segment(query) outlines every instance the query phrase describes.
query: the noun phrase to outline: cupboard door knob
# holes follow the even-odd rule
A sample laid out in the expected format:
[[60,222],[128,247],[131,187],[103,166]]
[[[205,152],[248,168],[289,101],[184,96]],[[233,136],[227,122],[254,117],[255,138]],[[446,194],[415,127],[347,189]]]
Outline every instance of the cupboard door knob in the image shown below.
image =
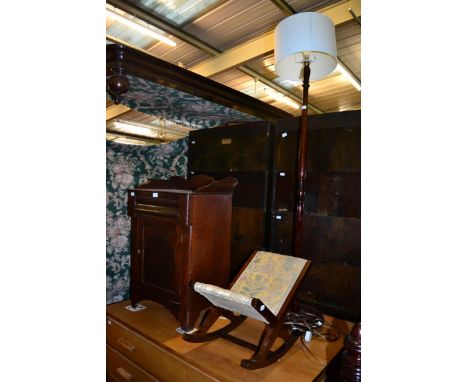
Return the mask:
[[135,349],[135,345],[134,345],[128,341],[121,337],[120,336],[117,340],[118,345],[119,344],[127,350],[131,352],[133,352]]
[[120,367],[116,369],[116,372],[127,381],[131,381],[132,379],[132,374],[127,371],[124,368]]

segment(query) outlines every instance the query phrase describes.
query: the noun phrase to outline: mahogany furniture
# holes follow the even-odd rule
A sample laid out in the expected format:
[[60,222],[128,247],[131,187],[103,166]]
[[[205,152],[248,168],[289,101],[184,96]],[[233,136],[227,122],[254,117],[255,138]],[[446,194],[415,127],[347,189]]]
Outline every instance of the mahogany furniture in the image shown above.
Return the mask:
[[276,122],[280,118],[291,117],[291,114],[248,95],[220,83],[158,58],[149,53],[131,48],[121,44],[107,44],[106,49],[106,65],[108,78],[108,87],[113,85],[109,80],[115,80],[115,76],[119,77],[117,83],[125,84],[124,76],[128,74],[174,89],[193,95],[219,105],[225,106],[259,118],[263,120]]
[[[208,299],[214,305],[205,312],[197,331],[184,335],[184,339],[190,342],[205,342],[221,337],[232,339],[237,343],[243,344],[236,339],[225,335],[234,329],[248,317],[262,321],[265,325],[254,354],[250,358],[241,360],[241,366],[251,370],[261,368],[270,365],[286,354],[301,334],[297,332],[292,331],[290,326],[285,323],[286,314],[289,310],[295,294],[306,272],[310,265],[310,261],[295,257],[287,256],[265,251],[255,251],[227,290],[214,285],[197,282],[193,285],[193,289]],[[220,316],[230,319],[230,323],[219,329],[208,332]],[[273,345],[277,339],[282,339],[282,344],[273,351]]]
[[[239,365],[239,360],[251,356],[252,350],[222,338],[218,340],[202,343],[191,343],[184,341],[176,329],[179,325],[176,319],[163,307],[155,302],[148,300],[141,301],[147,308],[133,313],[126,308],[131,301],[127,300],[106,307],[107,376],[109,382],[147,382],[151,381],[192,382],[210,381],[225,382],[276,382],[280,381],[293,382],[323,382],[323,375],[329,376],[328,367],[338,360],[340,352],[343,347],[343,336],[336,342],[326,342],[314,337],[311,342],[305,344],[311,353],[306,350],[300,342],[296,341],[290,350],[277,362],[267,367],[249,371]],[[248,318],[229,334],[255,344],[264,324],[259,321]],[[348,333],[352,325],[347,322],[329,317],[325,317],[341,328],[344,333]],[[219,319],[214,328],[224,325],[225,320]]]
[[131,281],[130,290],[132,306],[136,306],[138,301],[145,298],[157,301],[171,311],[178,320],[183,330],[191,330],[201,311],[209,305],[206,300],[189,288],[189,283],[194,280],[226,286],[229,278],[230,236],[232,192],[237,183],[237,179],[230,177],[217,181],[211,177],[200,175],[186,180],[176,176],[168,180],[152,179],[134,189],[128,190],[128,214],[131,218]]
[[[314,307],[327,314],[357,322],[360,317],[360,111],[309,115],[305,186],[302,257],[311,260],[312,264],[298,294],[299,308],[303,310]],[[293,242],[294,206],[299,125],[300,118],[287,118],[262,129],[251,124],[240,124],[190,132],[190,141],[196,142],[189,145],[188,168],[196,174],[207,173],[211,175],[224,176],[231,174],[239,178],[239,186],[235,189],[233,199],[233,212],[231,274],[234,276],[253,250],[260,248],[283,254],[293,254]],[[232,144],[222,144],[222,140],[232,138]],[[202,150],[209,142],[211,151]],[[219,165],[214,169],[214,158]]]
[[346,338],[344,344],[344,349],[342,357],[341,372],[340,371],[341,382],[361,382],[361,323],[360,323],[355,324],[350,333]]
[[267,242],[270,217],[270,168],[272,124],[268,122],[252,122],[247,123],[223,125],[215,128],[191,131],[189,135],[188,174],[192,175],[201,174],[209,175],[217,179],[227,176],[234,176],[239,182],[233,193],[230,275],[234,277],[256,248],[266,248]]
[[[304,210],[302,256],[312,261],[312,265],[298,293],[299,308],[305,310],[310,306],[314,307],[325,313],[352,321],[360,320],[361,213],[361,172],[361,144],[360,111],[350,111],[309,116]],[[274,133],[275,139],[273,156],[272,215],[269,251],[288,254],[293,252],[294,188],[296,176],[295,161],[298,143],[299,118],[281,119]]]

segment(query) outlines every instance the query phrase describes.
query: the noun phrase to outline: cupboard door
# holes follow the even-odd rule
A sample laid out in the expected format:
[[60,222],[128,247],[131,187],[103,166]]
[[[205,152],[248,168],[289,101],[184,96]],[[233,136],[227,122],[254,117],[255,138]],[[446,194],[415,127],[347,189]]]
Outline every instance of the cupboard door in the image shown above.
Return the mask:
[[138,216],[137,241],[139,245],[141,267],[140,272],[141,287],[153,294],[157,295],[176,302],[179,300],[177,290],[178,284],[177,265],[177,260],[180,232],[180,226],[177,220],[173,219],[141,215]]

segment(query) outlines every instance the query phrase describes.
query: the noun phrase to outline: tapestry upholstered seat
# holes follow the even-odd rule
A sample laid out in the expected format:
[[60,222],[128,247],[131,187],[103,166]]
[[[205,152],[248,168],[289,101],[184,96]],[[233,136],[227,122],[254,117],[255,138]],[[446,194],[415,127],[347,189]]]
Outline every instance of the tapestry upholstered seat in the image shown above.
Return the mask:
[[[271,364],[281,357],[294,343],[298,337],[297,333],[292,332],[288,326],[284,324],[284,318],[296,292],[311,262],[301,258],[263,251],[255,251],[228,289],[198,282],[193,283],[193,288],[212,303],[213,307],[208,309],[201,321],[199,328],[193,333],[184,335],[184,339],[191,342],[202,342],[212,340],[221,336],[227,338],[226,334],[243,322],[247,316],[265,322],[265,328],[255,353],[250,360],[242,360],[241,365],[249,369],[255,369]],[[231,320],[230,324],[213,332],[209,332],[210,328],[221,315]],[[283,344],[274,351],[270,351],[273,344],[278,337],[283,339]]]

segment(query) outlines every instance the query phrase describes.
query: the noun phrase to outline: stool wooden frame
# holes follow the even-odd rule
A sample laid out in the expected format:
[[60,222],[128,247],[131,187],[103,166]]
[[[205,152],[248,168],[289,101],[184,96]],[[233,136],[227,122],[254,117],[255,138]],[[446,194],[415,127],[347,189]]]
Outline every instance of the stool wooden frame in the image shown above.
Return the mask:
[[[310,265],[310,260],[304,260],[304,264],[285,299],[276,316],[260,299],[253,297],[250,303],[252,308],[262,317],[265,322],[265,327],[260,337],[258,345],[254,345],[231,335],[229,333],[242,323],[247,317],[244,315],[240,315],[218,306],[212,306],[207,309],[202,317],[197,331],[189,334],[185,334],[183,338],[187,341],[192,342],[204,342],[213,340],[221,337],[248,348],[256,350],[250,359],[242,359],[241,366],[247,369],[258,369],[269,365],[275,362],[285,354],[293,345],[300,335],[300,333],[291,330],[290,326],[285,324],[285,318],[294,300],[294,296],[304,277]],[[209,332],[210,329],[217,320],[222,316],[228,319],[230,323],[219,329]],[[247,267],[255,257],[258,251],[255,251],[248,260],[229,287],[230,290]],[[279,337],[284,342],[275,350],[271,350],[272,346]],[[191,284],[192,288],[195,286],[195,282]],[[256,319],[258,317],[250,316]],[[275,293],[274,289],[271,293]]]

